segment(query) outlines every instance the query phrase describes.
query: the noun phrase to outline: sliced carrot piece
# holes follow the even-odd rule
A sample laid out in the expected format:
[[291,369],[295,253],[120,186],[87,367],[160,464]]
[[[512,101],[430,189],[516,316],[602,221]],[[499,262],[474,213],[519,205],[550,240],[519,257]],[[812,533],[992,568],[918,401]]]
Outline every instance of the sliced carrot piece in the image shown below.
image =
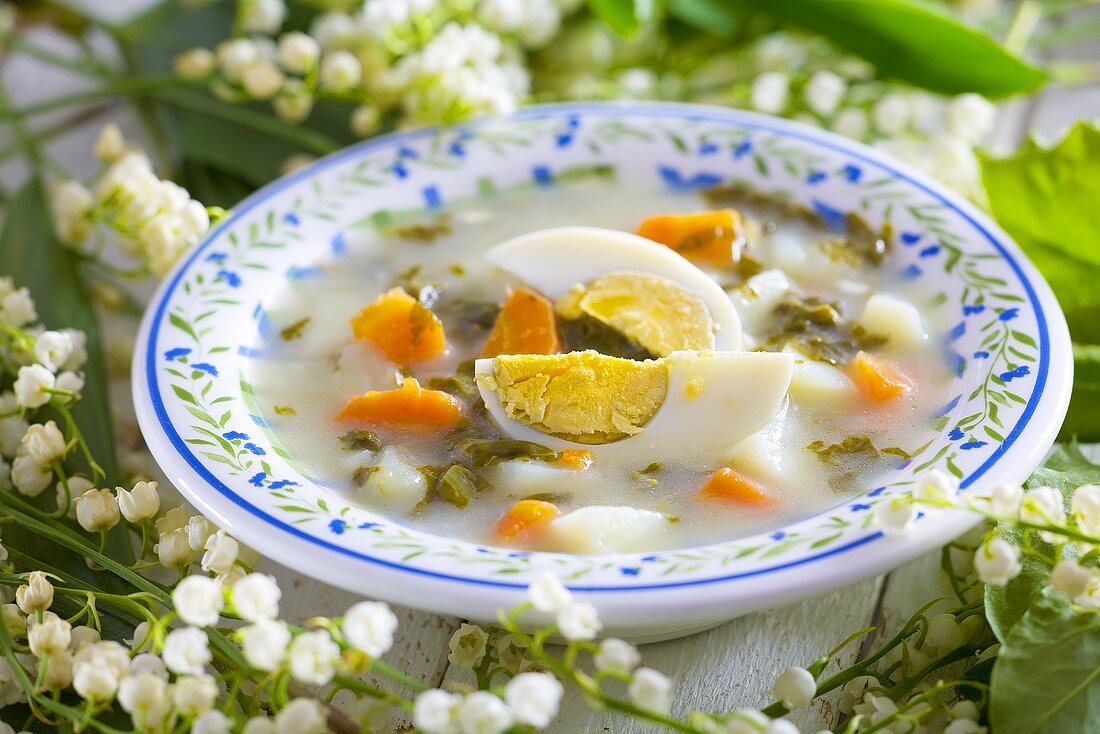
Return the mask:
[[699,495],[704,498],[733,502],[744,505],[763,507],[775,504],[775,499],[755,482],[728,467],[724,467],[715,472],[699,491]]
[[591,454],[588,450],[574,449],[566,449],[559,453],[557,460],[554,463],[565,468],[580,470],[585,469],[592,463]]
[[684,214],[665,214],[646,218],[638,227],[637,234],[667,246],[691,261],[719,265],[729,265],[737,262],[741,253],[733,246],[740,236],[741,216],[736,210],[725,209]]
[[526,535],[550,522],[560,514],[558,507],[552,503],[540,500],[526,499],[517,502],[502,516],[494,526],[493,535],[499,540],[506,542],[515,541],[520,535]]
[[523,286],[508,294],[480,355],[484,358],[493,357],[503,354],[553,354],[561,351],[561,343],[556,326],[553,302],[538,293]]
[[395,287],[379,296],[350,321],[355,338],[375,343],[389,360],[399,365],[406,365],[430,359],[443,353],[446,345],[443,325],[433,313],[400,287]]
[[436,434],[453,428],[462,418],[462,404],[457,398],[446,392],[422,388],[416,379],[406,378],[400,387],[392,390],[370,391],[350,399],[334,418],[339,421],[356,423],[384,433],[407,433]]
[[887,363],[861,350],[853,360],[851,367],[853,378],[865,396],[875,402],[885,402],[895,399],[911,389],[911,385],[908,380]]

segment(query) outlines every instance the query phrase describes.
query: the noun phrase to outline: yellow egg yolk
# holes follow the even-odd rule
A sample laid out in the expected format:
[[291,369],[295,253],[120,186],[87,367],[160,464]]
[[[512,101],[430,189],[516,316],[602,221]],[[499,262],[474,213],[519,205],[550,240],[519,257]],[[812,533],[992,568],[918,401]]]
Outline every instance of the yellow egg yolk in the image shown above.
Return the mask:
[[668,388],[669,370],[665,360],[637,361],[608,356],[593,351],[547,355],[502,355],[494,358],[491,375],[479,377],[495,394],[509,417],[552,436],[578,443],[597,444],[612,442],[640,432],[664,402]]
[[703,301],[694,294],[668,278],[644,272],[620,271],[606,274],[583,284],[577,284],[558,300],[556,308],[561,316],[568,319],[588,315],[627,336],[654,355],[662,357],[679,350],[700,350],[713,348],[715,325]]

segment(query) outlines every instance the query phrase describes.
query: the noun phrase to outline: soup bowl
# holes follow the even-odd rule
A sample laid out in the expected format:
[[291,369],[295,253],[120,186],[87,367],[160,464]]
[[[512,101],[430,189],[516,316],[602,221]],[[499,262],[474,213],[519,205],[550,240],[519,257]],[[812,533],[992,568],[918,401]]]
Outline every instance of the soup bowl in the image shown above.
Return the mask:
[[[530,107],[508,117],[387,135],[347,148],[267,186],[238,205],[165,279],[145,315],[135,356],[133,385],[138,417],[149,447],[165,474],[201,512],[264,555],[309,576],[374,598],[484,622],[523,600],[525,587],[544,571],[558,575],[577,596],[598,606],[607,631],[640,641],[668,638],[707,628],[737,615],[828,591],[879,574],[955,538],[974,525],[977,517],[960,511],[919,518],[903,537],[885,537],[873,524],[874,505],[902,492],[922,473],[936,468],[956,476],[965,492],[1026,478],[1050,448],[1067,409],[1073,364],[1064,317],[1047,285],[1005,233],[964,198],[878,151],[821,130],[766,116],[720,108],[662,103],[584,103]],[[356,226],[380,212],[444,206],[451,201],[513,186],[553,187],[578,171],[611,172],[619,181],[683,191],[733,182],[801,204],[829,223],[855,211],[871,222],[891,221],[898,235],[895,254],[905,278],[927,295],[941,322],[951,323],[941,346],[954,372],[950,396],[924,431],[928,447],[871,487],[827,509],[755,535],[697,547],[629,554],[571,555],[486,546],[423,532],[349,502],[345,491],[310,479],[289,448],[275,440],[248,379],[266,331],[269,301],[284,283],[344,257]]]

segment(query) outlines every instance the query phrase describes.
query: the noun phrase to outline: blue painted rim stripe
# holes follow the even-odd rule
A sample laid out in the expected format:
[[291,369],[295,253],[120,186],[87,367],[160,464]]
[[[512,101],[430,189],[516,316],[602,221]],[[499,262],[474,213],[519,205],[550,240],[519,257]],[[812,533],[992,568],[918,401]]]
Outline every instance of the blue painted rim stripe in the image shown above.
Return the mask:
[[[284,189],[323,170],[374,150],[437,135],[437,127],[408,132],[392,133],[336,152],[306,168],[274,182],[252,194],[232,210],[232,214],[220,223],[177,269],[169,285],[163,292],[151,324],[146,356],[146,373],[152,402],[161,426],[175,448],[193,470],[213,488],[239,506],[273,526],[318,546],[342,555],[392,569],[443,580],[510,589],[524,589],[526,584],[455,575],[415,567],[354,551],[305,532],[257,508],[217,479],[190,450],[169,420],[160,392],[156,371],[157,339],[168,302],[185,273],[205,249],[231,224]],[[565,104],[532,106],[516,113],[512,119],[552,118],[577,113],[610,117],[637,116],[666,117],[733,124],[741,127],[762,130],[806,141],[847,155],[888,172],[931,196],[963,219],[984,236],[1002,256],[1018,277],[1034,310],[1038,326],[1040,354],[1034,389],[1016,425],[990,457],[961,483],[963,487],[969,486],[995,465],[1028,425],[1046,389],[1050,363],[1049,331],[1045,315],[1035,290],[1015,258],[996,238],[972,217],[942,195],[907,174],[861,152],[858,143],[845,144],[787,127],[770,125],[755,117],[744,117],[736,110],[700,109],[690,105],[662,104]],[[593,592],[631,592],[711,584],[763,575],[806,564],[841,554],[884,537],[877,532],[823,552],[755,570],[707,578],[655,584],[620,586],[570,586],[578,590]],[[482,121],[460,126],[456,129],[480,125]]]

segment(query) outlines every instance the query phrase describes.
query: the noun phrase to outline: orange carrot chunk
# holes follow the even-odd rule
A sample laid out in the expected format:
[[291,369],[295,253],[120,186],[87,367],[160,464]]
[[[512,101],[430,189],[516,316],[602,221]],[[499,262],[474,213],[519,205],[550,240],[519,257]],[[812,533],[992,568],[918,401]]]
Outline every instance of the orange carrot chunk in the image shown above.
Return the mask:
[[540,294],[523,286],[508,294],[480,355],[483,359],[504,354],[552,354],[560,352],[561,344],[556,327],[553,303]]
[[335,417],[337,421],[355,423],[385,433],[418,434],[437,434],[453,428],[462,418],[462,404],[457,398],[446,392],[421,388],[416,379],[406,378],[400,388],[380,391],[370,391],[350,399]]
[[911,386],[907,379],[885,362],[861,350],[853,360],[851,367],[853,378],[865,396],[875,402],[886,402],[894,399],[910,390]]
[[665,214],[646,218],[638,227],[637,234],[669,247],[691,261],[721,266],[736,263],[741,255],[734,245],[740,239],[741,217],[737,210],[725,209],[684,214]]
[[554,463],[560,467],[578,470],[586,469],[592,463],[591,454],[588,450],[574,449],[566,449],[559,453],[557,460]]
[[539,500],[525,499],[517,502],[498,520],[493,529],[493,534],[496,539],[505,542],[511,542],[523,535],[528,535],[533,531],[541,528],[561,514],[560,510],[552,503]]
[[433,313],[399,286],[382,294],[351,320],[352,330],[356,338],[374,343],[392,363],[406,365],[427,360],[442,354],[446,345],[443,325]]
[[715,472],[699,491],[700,497],[751,506],[762,507],[773,505],[776,501],[773,497],[756,483],[727,466]]

